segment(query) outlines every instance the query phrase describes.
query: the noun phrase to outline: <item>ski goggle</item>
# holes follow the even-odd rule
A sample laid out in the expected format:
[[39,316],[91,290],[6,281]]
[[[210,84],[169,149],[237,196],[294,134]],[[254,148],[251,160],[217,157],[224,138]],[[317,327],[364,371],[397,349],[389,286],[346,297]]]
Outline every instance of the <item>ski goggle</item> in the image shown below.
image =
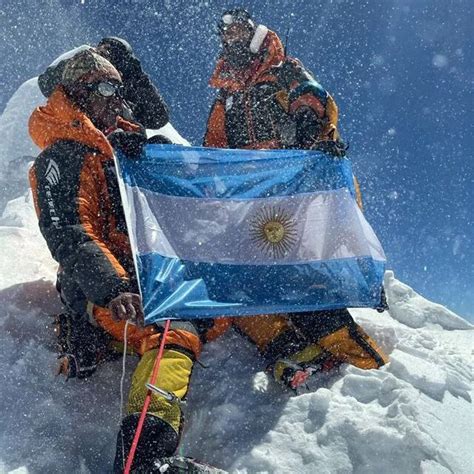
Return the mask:
[[123,97],[123,87],[121,84],[102,81],[101,82],[91,83],[87,87],[94,92],[95,92],[104,97],[109,98],[115,95],[118,97]]

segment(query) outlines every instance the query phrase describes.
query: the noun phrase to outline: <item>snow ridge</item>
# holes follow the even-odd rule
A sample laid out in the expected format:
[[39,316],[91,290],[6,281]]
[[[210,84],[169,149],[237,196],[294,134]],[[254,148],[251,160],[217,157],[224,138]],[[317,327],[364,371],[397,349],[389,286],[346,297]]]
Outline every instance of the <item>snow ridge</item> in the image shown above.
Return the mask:
[[385,287],[390,287],[390,298],[396,303],[391,310],[392,317],[402,323],[413,328],[420,328],[430,324],[437,324],[446,329],[465,329],[472,328],[471,324],[448,309],[441,305],[430,302],[418,294],[408,286],[395,279],[393,272],[387,271],[385,277]]

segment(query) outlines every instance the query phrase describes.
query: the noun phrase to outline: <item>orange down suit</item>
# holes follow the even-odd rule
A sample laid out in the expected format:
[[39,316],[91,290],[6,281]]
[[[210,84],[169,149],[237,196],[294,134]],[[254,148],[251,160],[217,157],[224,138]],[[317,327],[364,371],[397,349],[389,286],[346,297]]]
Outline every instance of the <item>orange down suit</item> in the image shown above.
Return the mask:
[[[211,108],[204,140],[204,146],[219,148],[270,149],[285,148],[308,148],[319,142],[340,140],[337,129],[338,111],[334,100],[314,79],[298,60],[286,57],[280,40],[274,32],[268,30],[257,57],[243,70],[233,68],[222,56],[218,61],[210,82],[211,87],[218,89],[217,97]],[[325,353],[329,353],[340,361],[348,362],[365,369],[380,367],[388,360],[374,342],[353,320],[346,309],[305,314],[279,315],[236,318],[231,323],[251,339],[272,364],[278,358],[288,358],[302,362],[308,362],[307,356],[302,355],[307,347],[316,343]],[[355,179],[358,200],[361,207],[360,193]],[[318,352],[313,350],[308,353],[314,355]]]

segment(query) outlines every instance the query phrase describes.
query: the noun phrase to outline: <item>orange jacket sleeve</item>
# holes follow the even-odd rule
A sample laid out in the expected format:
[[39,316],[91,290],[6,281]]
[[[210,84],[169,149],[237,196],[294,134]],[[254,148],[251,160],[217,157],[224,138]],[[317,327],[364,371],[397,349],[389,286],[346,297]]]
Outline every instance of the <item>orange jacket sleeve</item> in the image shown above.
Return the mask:
[[207,124],[206,133],[204,139],[204,147],[223,148],[227,148],[228,144],[225,128],[225,112],[224,105],[221,100],[217,99],[213,104]]

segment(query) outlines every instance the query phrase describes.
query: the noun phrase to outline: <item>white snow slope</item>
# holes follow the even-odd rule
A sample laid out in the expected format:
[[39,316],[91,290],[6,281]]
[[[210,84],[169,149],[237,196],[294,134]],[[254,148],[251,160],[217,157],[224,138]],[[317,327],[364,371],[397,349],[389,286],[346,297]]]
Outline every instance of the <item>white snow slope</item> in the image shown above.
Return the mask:
[[[184,453],[207,461],[234,473],[474,473],[473,441],[474,437],[472,346],[474,331],[471,325],[442,306],[429,302],[386,272],[386,289],[391,311],[381,314],[365,309],[351,310],[354,317],[381,345],[390,356],[391,362],[380,370],[363,371],[346,365],[337,376],[312,380],[306,393],[295,395],[284,391],[262,373],[262,363],[253,346],[233,332],[206,346],[201,360],[208,368],[196,366],[186,409],[187,425],[180,450]],[[50,315],[60,308],[54,288],[55,265],[38,231],[30,195],[26,194],[8,203],[0,222],[0,346],[0,473],[110,473],[120,412],[120,361],[103,365],[87,382],[54,377],[56,359]],[[129,357],[126,374],[130,375],[137,360]]]

